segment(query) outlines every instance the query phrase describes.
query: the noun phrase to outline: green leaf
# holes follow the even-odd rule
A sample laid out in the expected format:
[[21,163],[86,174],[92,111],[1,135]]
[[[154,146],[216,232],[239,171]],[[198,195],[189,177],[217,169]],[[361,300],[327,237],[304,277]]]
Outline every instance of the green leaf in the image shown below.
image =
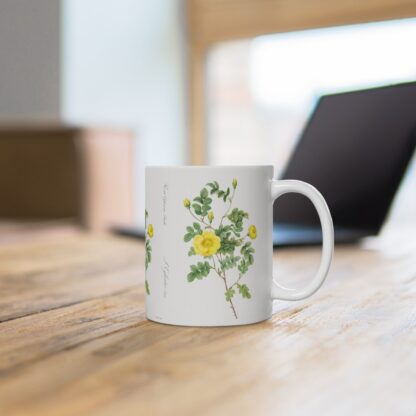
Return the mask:
[[237,231],[240,232],[242,231],[243,221],[248,218],[248,213],[242,210],[237,209],[239,208],[234,208],[231,212],[227,217],[233,224]]
[[241,254],[248,259],[255,251],[253,247],[251,242],[247,242],[241,247],[240,252]]
[[[194,210],[197,215],[206,216],[211,209],[212,198],[209,197],[209,193],[207,189],[205,187],[200,191],[200,195],[194,198],[195,203],[191,205],[194,209]],[[213,182],[206,185],[212,189],[210,190],[212,190],[214,186]]]
[[238,243],[237,240],[233,239],[225,239],[221,241],[221,245],[219,250],[217,251],[220,253],[225,254],[229,254],[234,253],[236,247]]
[[214,181],[215,182],[208,183],[207,185],[210,189],[210,193],[211,195],[217,193],[219,189],[219,185],[218,182]]
[[230,193],[230,188],[228,187],[226,192],[223,198],[223,199],[225,203]]
[[226,301],[231,301],[231,300],[235,293],[235,290],[231,288],[229,289],[225,292],[225,295]]
[[239,264],[238,267],[238,269],[241,274],[245,274],[248,270],[248,264],[245,259],[242,259]]
[[199,277],[197,278],[201,279],[204,277],[208,276],[209,273],[211,268],[210,264],[206,261],[204,262],[198,262],[197,265],[199,273]]
[[201,215],[201,205],[200,205],[196,203],[192,204],[192,207],[197,215]]
[[250,265],[254,264],[254,257],[253,255],[255,251],[253,247],[251,242],[247,242],[241,247],[240,252],[244,258],[240,263],[239,270],[243,275],[247,272]]
[[189,233],[188,233],[184,235],[184,242],[188,242],[193,238],[193,234]]
[[150,290],[149,285],[147,280],[145,280],[145,288],[147,295],[150,295]]
[[151,261],[152,257],[152,248],[149,240],[146,240],[145,245],[145,269],[147,270],[148,267]]
[[235,248],[241,244],[241,239],[235,239],[232,235],[232,225],[221,225],[215,231],[216,235],[220,237],[221,241],[221,245],[219,251],[220,253],[225,254],[234,253]]
[[221,225],[215,230],[215,234],[221,238],[222,239],[224,239],[231,235],[231,233],[230,231],[232,227],[231,225]]
[[200,225],[194,221],[193,226],[194,227],[188,226],[186,228],[187,233],[184,236],[184,241],[187,242],[188,242],[195,236],[202,233],[203,230],[202,230]]
[[206,216],[211,209],[211,206],[209,205],[203,205],[202,207],[201,214],[202,216]]
[[248,286],[244,284],[239,284],[237,285],[239,292],[243,298],[250,299],[251,297],[251,295]]
[[226,270],[234,268],[237,264],[240,259],[240,257],[239,256],[235,256],[232,254],[227,256],[226,256],[219,262],[222,271],[226,271]]
[[206,261],[204,262],[199,262],[195,265],[190,265],[191,271],[188,273],[187,278],[188,282],[192,282],[196,279],[201,280],[205,277],[210,273],[211,268],[210,264]]
[[194,249],[194,247],[191,247],[188,252],[188,256],[192,256],[197,254],[196,253]]
[[[217,181],[214,181],[207,184],[207,185],[210,189],[210,193],[211,195],[216,194],[218,198],[222,199],[225,203],[229,197],[231,190],[229,187],[225,190],[220,189]],[[208,202],[211,203],[212,201]]]
[[195,222],[193,224],[194,229],[197,230],[201,230],[201,228],[200,224],[199,224]]

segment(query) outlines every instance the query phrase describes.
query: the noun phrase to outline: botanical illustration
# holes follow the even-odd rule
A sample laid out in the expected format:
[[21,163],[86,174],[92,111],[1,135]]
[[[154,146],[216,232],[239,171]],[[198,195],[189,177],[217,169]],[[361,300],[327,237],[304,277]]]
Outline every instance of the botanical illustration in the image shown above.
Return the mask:
[[[152,258],[152,250],[151,243],[150,239],[153,238],[154,234],[154,228],[152,224],[148,224],[148,215],[149,217],[147,210],[145,210],[145,233],[146,231],[145,238],[145,270],[147,270],[151,262]],[[145,281],[145,286],[146,292],[149,296],[150,294],[150,289],[149,284],[147,278]]]
[[[233,179],[230,187],[222,189],[217,181],[213,181],[205,185],[197,196],[191,200],[185,197],[183,204],[194,221],[186,229],[184,240],[187,243],[192,241],[187,256],[197,256],[198,260],[191,266],[187,277],[188,283],[203,279],[211,275],[215,276],[223,281],[225,302],[228,302],[235,318],[238,317],[233,301],[235,295],[247,299],[251,298],[249,287],[243,280],[250,267],[254,262],[254,254],[255,250],[252,245],[252,240],[256,239],[257,233],[255,225],[250,225],[246,228],[245,224],[249,217],[248,213],[232,205],[237,187],[237,180]],[[213,213],[212,207],[213,198],[218,199],[224,207],[223,213]]]

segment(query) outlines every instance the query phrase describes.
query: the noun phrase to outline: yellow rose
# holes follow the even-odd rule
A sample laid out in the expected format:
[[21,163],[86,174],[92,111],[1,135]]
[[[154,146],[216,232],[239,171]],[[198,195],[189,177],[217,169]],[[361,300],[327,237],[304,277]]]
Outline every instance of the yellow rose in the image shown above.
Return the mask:
[[212,211],[208,213],[207,217],[210,222],[212,222],[214,218],[214,215]]
[[184,207],[189,208],[190,206],[190,200],[186,198],[185,198],[183,202]]
[[248,229],[248,234],[250,238],[254,240],[255,238],[256,240],[257,235],[257,231],[255,225],[250,225]]
[[152,238],[154,234],[154,229],[152,224],[149,224],[148,228],[147,229],[147,233],[150,238]]
[[221,245],[220,239],[214,232],[210,231],[205,231],[200,235],[196,235],[193,240],[193,246],[196,253],[202,256],[207,257],[214,255],[219,249]]

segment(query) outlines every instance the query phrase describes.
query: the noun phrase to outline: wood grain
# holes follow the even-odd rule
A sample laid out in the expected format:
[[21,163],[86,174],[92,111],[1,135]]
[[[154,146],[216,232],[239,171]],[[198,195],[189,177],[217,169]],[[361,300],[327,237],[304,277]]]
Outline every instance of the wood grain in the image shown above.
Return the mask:
[[77,303],[84,300],[104,296],[133,286],[144,273],[140,266],[144,260],[144,254],[141,249],[122,240],[118,241],[119,250],[114,251],[112,245],[107,243],[107,238],[94,239],[83,236],[58,242],[37,244],[33,246],[29,243],[25,246],[7,247],[0,249],[0,291],[2,295],[0,299],[0,322],[19,317]]
[[[0,415],[7,415],[254,415],[288,414],[295,415],[414,415],[416,410],[416,248],[413,228],[366,242],[362,247],[338,247],[328,281],[314,297],[300,302],[276,302],[274,318],[261,324],[226,328],[191,328],[162,325],[146,321],[144,313],[143,266],[143,247],[141,243],[110,237],[79,236],[51,242],[0,247],[0,315],[4,321],[0,325]],[[276,256],[280,275],[286,284],[301,285],[318,266],[319,248],[281,250]]]

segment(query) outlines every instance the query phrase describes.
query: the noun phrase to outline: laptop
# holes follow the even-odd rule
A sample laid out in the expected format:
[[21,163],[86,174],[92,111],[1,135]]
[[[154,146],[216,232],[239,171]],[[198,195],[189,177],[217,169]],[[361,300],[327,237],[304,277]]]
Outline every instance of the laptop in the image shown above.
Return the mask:
[[[313,185],[322,193],[328,204],[333,218],[336,243],[353,243],[364,237],[375,235],[380,231],[416,146],[416,82],[407,83],[322,96],[319,100],[301,135],[297,145],[280,179],[295,179],[305,181]],[[321,244],[322,238],[318,215],[310,201],[303,196],[295,194],[287,194],[280,197],[274,205],[274,219],[273,240],[274,246],[312,245]],[[127,236],[144,238],[144,228],[116,226],[113,231]]]
[[[416,146],[416,82],[321,96],[280,179],[296,179],[310,183],[322,193],[327,202],[333,218],[336,243],[352,243],[364,237],[375,235],[380,231]],[[312,205],[305,197],[295,194],[285,194],[274,205],[274,220],[273,241],[275,246],[320,244],[322,240],[319,219]]]

